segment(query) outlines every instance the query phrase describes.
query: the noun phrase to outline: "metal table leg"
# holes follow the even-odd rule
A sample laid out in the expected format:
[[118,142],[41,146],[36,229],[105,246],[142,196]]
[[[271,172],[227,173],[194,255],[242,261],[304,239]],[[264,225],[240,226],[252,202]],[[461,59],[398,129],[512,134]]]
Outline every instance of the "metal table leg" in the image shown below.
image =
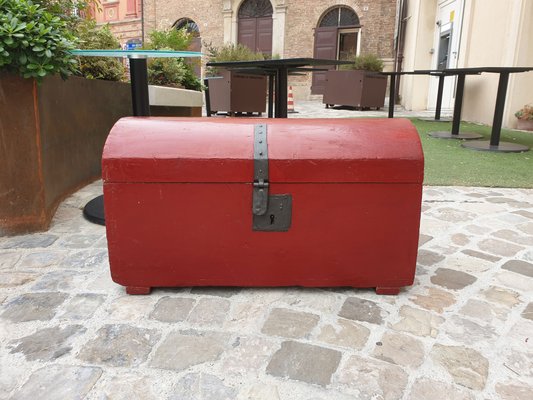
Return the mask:
[[280,66],[277,71],[276,88],[276,95],[275,118],[287,118],[287,110],[288,72],[288,68],[285,66]]
[[396,79],[396,75],[392,74],[390,76],[389,101],[388,118],[394,118],[394,110],[395,100],[396,92],[395,94]]
[[269,86],[268,93],[268,118],[273,118],[274,114],[273,105],[274,92],[275,76],[274,74],[269,74],[268,77],[268,82]]
[[[150,116],[148,87],[147,68],[147,62],[146,58],[130,58],[130,75],[133,113],[134,116]],[[88,202],[83,209],[83,214],[85,218],[91,222],[105,226],[104,200],[103,195],[100,195]]]
[[211,117],[211,107],[210,102],[209,83],[209,79],[204,79],[204,87],[205,87],[204,91],[206,108],[206,115],[207,117]]
[[442,97],[443,97],[444,82],[445,74],[440,74],[439,77],[437,97],[436,105],[435,114],[434,118],[419,118],[419,120],[421,120],[431,122],[451,122],[452,120],[448,118],[441,118]]
[[135,116],[150,116],[147,70],[147,62],[146,58],[130,58],[130,75],[132,96],[133,114]]
[[454,112],[452,126],[452,131],[438,131],[428,133],[432,137],[446,139],[478,139],[484,137],[481,135],[476,133],[468,132],[459,132],[460,127],[461,117],[462,105],[464,90],[465,74],[461,72],[458,76],[456,92],[455,97]]
[[507,142],[500,142],[500,137],[507,90],[510,72],[501,72],[500,75],[496,101],[494,114],[490,141],[476,141],[462,144],[463,147],[474,150],[504,152],[520,152],[529,151],[528,147],[520,144]]

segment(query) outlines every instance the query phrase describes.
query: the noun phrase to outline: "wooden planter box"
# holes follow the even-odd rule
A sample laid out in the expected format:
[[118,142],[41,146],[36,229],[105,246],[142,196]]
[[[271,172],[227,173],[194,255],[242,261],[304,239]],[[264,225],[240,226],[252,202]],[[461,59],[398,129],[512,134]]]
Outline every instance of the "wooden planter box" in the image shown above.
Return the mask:
[[266,76],[250,74],[245,74],[227,70],[220,70],[221,79],[209,79],[209,88],[210,104],[212,113],[221,112],[227,112],[231,115],[237,113],[262,113],[266,111],[267,81]]
[[529,120],[517,119],[517,129],[521,130],[532,131],[533,131],[533,120]]
[[340,105],[356,107],[360,109],[369,108],[374,108],[378,109],[384,106],[385,97],[387,82],[387,77],[376,73],[360,70],[332,70],[326,72],[326,80],[325,89],[323,97],[323,103],[327,105]]
[[65,81],[58,77],[46,77],[40,86],[32,79],[26,79],[2,72],[0,78],[0,141],[0,194],[0,235],[21,233],[47,229],[58,205],[65,197],[84,185],[101,176],[101,157],[104,143],[111,128],[118,119],[131,114],[131,90],[129,84],[72,77]]

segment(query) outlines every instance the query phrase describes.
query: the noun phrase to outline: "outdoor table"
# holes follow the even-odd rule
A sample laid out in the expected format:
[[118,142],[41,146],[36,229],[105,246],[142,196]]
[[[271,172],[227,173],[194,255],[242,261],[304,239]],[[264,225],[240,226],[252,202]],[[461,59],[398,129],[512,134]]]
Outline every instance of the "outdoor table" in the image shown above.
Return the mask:
[[448,75],[440,71],[436,71],[429,74],[431,76],[435,76],[439,78],[438,86],[436,103],[435,114],[434,118],[418,118],[418,119],[430,122],[450,122],[453,120],[446,118],[442,119],[441,114],[442,100],[444,88],[444,78]]
[[439,82],[435,115],[434,119],[423,118],[419,118],[419,119],[436,122],[450,122],[446,119],[441,119],[441,110],[442,98],[444,83],[444,74],[439,71],[419,70],[421,71],[412,71],[390,72],[380,72],[381,76],[382,75],[390,76],[389,97],[388,118],[394,118],[394,110],[396,91],[396,76],[407,75],[431,75],[439,77]]
[[[268,78],[268,118],[274,118],[274,106],[273,108],[274,91],[276,76],[276,71],[272,70],[256,68],[232,68],[233,71],[243,73],[249,74],[266,75]],[[324,68],[297,67],[288,69],[288,75],[293,76],[300,76],[307,72],[324,71],[328,70]],[[210,106],[209,89],[209,81],[213,79],[219,79],[223,77],[208,77],[204,78],[205,93],[206,101],[206,114],[209,118],[212,114]]]
[[246,70],[250,72],[259,71],[270,76],[275,77],[275,86],[272,80],[268,83],[270,88],[275,87],[276,98],[275,99],[275,118],[287,118],[288,110],[287,111],[288,78],[289,72],[298,72],[296,71],[306,72],[314,70],[306,67],[313,66],[350,64],[353,62],[347,61],[307,58],[289,58],[287,59],[279,59],[252,61],[213,62],[208,62],[206,66],[233,69],[238,69],[242,71]]
[[148,88],[147,65],[147,58],[173,58],[200,57],[203,53],[184,51],[150,50],[72,50],[71,54],[78,56],[109,57],[119,58],[126,57],[129,59],[130,67],[130,75],[133,111],[134,116],[150,116]]
[[467,140],[474,139],[478,139],[482,137],[481,134],[470,132],[460,132],[460,125],[463,99],[465,78],[466,75],[478,75],[482,72],[477,69],[471,68],[473,69],[455,69],[433,70],[414,70],[418,73],[429,74],[442,74],[445,76],[450,76],[457,75],[458,78],[456,87],[454,109],[451,132],[449,131],[438,131],[430,132],[429,135],[436,138],[447,139],[463,139]]
[[389,97],[388,118],[394,118],[394,109],[396,93],[396,88],[395,90],[396,82],[396,76],[407,75],[411,75],[424,74],[412,71],[410,72],[406,71],[396,72],[392,72],[380,72],[381,76],[382,75],[390,76]]
[[[107,57],[121,58],[122,57],[128,57],[130,64],[131,93],[133,113],[134,116],[150,116],[148,87],[147,68],[147,58],[169,58],[200,57],[202,54],[198,52],[170,51],[162,50],[71,50],[71,54],[78,56]],[[104,204],[103,195],[100,195],[87,203],[83,211],[85,218],[94,223],[105,225]]]
[[497,73],[500,75],[495,105],[495,108],[491,133],[490,141],[474,141],[461,144],[463,147],[475,150],[485,151],[508,152],[520,152],[529,151],[528,147],[520,144],[505,142],[500,142],[500,136],[509,77],[511,73],[520,73],[533,71],[533,67],[485,67],[481,68],[465,68],[460,70],[467,71],[476,70],[488,73]]

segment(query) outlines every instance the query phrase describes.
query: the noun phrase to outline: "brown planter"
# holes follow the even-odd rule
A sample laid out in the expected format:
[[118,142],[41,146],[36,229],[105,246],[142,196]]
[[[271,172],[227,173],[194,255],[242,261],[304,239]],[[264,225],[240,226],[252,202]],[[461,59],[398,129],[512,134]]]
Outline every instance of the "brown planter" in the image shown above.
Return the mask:
[[224,111],[231,113],[243,112],[246,113],[262,113],[266,111],[267,80],[265,76],[248,74],[225,70],[221,70],[219,74],[222,79],[209,79],[209,91],[211,111],[214,113]]
[[385,97],[387,82],[387,77],[373,72],[358,70],[331,70],[326,72],[326,78],[325,89],[323,97],[323,103],[327,105],[339,105],[350,106],[362,109],[371,107],[379,109],[384,106]]
[[531,120],[517,119],[517,129],[521,130],[532,131],[533,131],[533,120]]
[[120,117],[131,115],[130,84],[72,77],[65,81],[57,77],[47,77],[40,86],[33,79],[25,79],[6,73],[0,73],[0,188],[0,235],[27,232],[47,229],[59,202],[78,188],[101,176],[101,158],[103,146],[111,127]]

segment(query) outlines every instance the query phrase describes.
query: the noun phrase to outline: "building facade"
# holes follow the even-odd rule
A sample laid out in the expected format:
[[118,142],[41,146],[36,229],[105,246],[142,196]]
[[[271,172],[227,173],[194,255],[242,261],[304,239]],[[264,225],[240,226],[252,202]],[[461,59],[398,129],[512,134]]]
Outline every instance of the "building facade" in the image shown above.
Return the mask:
[[[111,3],[103,0],[99,22],[109,22],[122,43],[139,37],[146,39],[151,29],[188,26],[193,28],[198,36],[194,50],[202,50],[201,44],[219,46],[229,43],[240,43],[274,57],[316,57],[332,59],[341,59],[353,54],[374,54],[384,59],[387,68],[392,69],[397,0],[204,0],[143,0],[135,9],[144,13],[142,19],[144,29],[130,30],[133,21],[121,20],[121,16],[128,15],[128,4],[138,0],[122,0]],[[323,88],[321,84],[324,73],[290,78],[296,99],[309,97],[311,93],[320,94]],[[111,9],[116,10],[110,18],[109,13]],[[117,14],[119,20],[112,20]]]
[[[408,71],[419,69],[518,66],[533,66],[533,0],[402,0],[398,8],[404,8],[403,19],[405,27],[402,69]],[[462,115],[464,120],[492,125],[499,74],[484,73],[478,76],[466,76]],[[400,91],[402,104],[409,110],[435,109],[438,78],[423,76],[402,76]],[[533,73],[511,74],[509,83],[503,125],[512,128],[516,126],[515,112],[525,104],[533,103]],[[453,106],[456,77],[446,77],[442,107],[451,109]]]
[[98,6],[93,6],[91,12],[97,23],[104,24],[109,24],[112,31],[125,49],[128,43],[141,43],[143,30],[142,25],[143,0],[100,0]]

